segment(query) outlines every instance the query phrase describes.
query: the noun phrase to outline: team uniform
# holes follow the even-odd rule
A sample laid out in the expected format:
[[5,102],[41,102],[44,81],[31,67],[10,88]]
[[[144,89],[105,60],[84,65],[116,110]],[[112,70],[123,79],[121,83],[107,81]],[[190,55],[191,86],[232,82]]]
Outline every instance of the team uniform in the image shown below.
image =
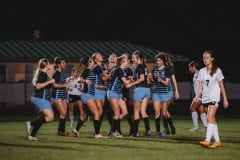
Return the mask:
[[[38,90],[37,90],[35,86],[34,87],[34,91],[31,98],[32,103],[34,104],[39,112],[41,112],[46,109],[51,109],[50,98],[50,89],[52,85],[51,86],[50,84],[45,87]],[[36,82],[37,83],[43,83],[48,81],[49,79],[48,75],[47,74],[47,73],[40,71],[38,79]]]
[[95,99],[94,94],[95,96],[95,89],[94,85],[95,79],[96,81],[96,76],[94,72],[90,69],[86,68],[81,75],[82,78],[87,80],[91,80],[89,81],[93,82],[93,84],[89,85],[85,83],[84,82],[83,90],[81,94],[81,97],[84,104],[86,104],[88,100],[90,100]]
[[107,96],[108,100],[114,99],[118,99],[118,100],[122,98],[122,83],[123,83],[121,79],[123,76],[124,78],[124,74],[122,69],[121,68],[117,68],[114,72],[113,77],[112,75],[111,83],[109,87],[107,92]]
[[[197,111],[192,111],[191,113],[192,115],[193,125],[194,126],[187,131],[197,131],[199,130],[198,119],[198,115]],[[196,96],[199,83],[198,77],[199,75],[199,70],[196,70],[193,76],[192,82],[193,81],[194,97]],[[200,114],[200,115],[202,122],[204,126],[204,130],[206,130],[207,126],[207,116],[205,112],[201,113]],[[198,98],[199,102],[202,103],[201,101],[202,95],[201,93]],[[192,108],[192,106],[195,102],[195,99],[193,99],[191,106]],[[201,105],[200,103],[199,107]]]
[[205,67],[199,71],[199,73],[198,80],[202,82],[203,86],[202,95],[202,103],[206,108],[209,104],[217,106],[218,108],[218,104],[220,101],[220,89],[219,84],[218,82],[224,79],[224,77],[222,73],[221,69],[218,68],[215,74],[212,76],[207,72],[207,68]]
[[[142,73],[144,76],[144,81],[139,84],[137,84],[133,90],[133,100],[137,102],[142,103],[145,98],[146,98],[150,99],[151,97],[150,89],[147,80],[148,70],[146,65],[144,64],[137,64],[139,65],[135,68],[134,75],[134,80],[136,81],[140,76]],[[145,128],[145,136],[149,137],[151,134],[149,123],[149,117],[144,117],[143,120],[144,120]],[[134,119],[133,124],[133,136],[137,136],[138,134],[139,119]]]
[[[59,100],[66,100],[67,98],[67,93],[66,88],[53,88],[52,93],[52,99],[53,101],[61,99]],[[57,69],[53,75],[53,79],[55,79],[55,83],[62,84],[62,85],[66,84],[66,76],[64,72],[59,72]]]
[[[99,65],[95,65],[95,66],[93,70],[94,73],[96,74],[95,85],[104,86],[104,81],[100,79],[104,76],[103,67]],[[106,94],[106,89],[104,88],[95,88],[95,99],[99,100],[103,100],[104,102]]]
[[164,102],[169,101],[171,98],[169,94],[169,86],[167,86],[159,82],[158,81],[158,75],[159,75],[161,79],[165,80],[166,78],[170,78],[170,74],[168,69],[169,68],[165,67],[162,69],[157,68],[159,67],[155,67],[152,72],[153,76],[153,82],[152,99],[153,101]]
[[[80,77],[77,78],[75,78],[68,83],[69,87],[68,94],[68,101],[69,103],[73,103],[79,100],[81,100],[80,94],[81,96],[81,91],[82,83],[79,83]],[[68,82],[70,78],[71,78],[73,77],[68,77],[66,81]]]
[[147,66],[143,64],[139,64],[136,68],[134,74],[134,80],[140,79],[139,78],[141,74],[144,74],[144,82],[141,83],[136,85],[133,91],[133,100],[134,100],[141,103],[142,102],[144,98],[151,98],[150,90],[147,80],[148,71]]

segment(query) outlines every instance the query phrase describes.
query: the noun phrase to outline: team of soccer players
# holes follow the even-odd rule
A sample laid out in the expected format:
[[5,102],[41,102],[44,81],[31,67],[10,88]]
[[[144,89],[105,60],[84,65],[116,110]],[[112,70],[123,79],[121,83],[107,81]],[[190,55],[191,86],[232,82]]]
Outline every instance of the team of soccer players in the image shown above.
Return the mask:
[[[153,104],[156,133],[157,138],[169,134],[175,134],[176,130],[171,116],[168,110],[172,100],[179,98],[179,94],[175,76],[174,68],[167,54],[162,52],[157,53],[154,60],[156,64],[150,72],[144,60],[143,54],[138,50],[132,53],[132,63],[134,67],[130,70],[128,54],[125,53],[118,57],[114,54],[110,55],[109,60],[109,65],[105,66],[102,54],[98,52],[93,53],[92,56],[81,60],[81,65],[85,66],[83,70],[77,68],[73,68],[71,77],[67,77],[63,71],[65,67],[65,59],[61,57],[56,57],[54,61],[54,73],[52,78],[48,77],[47,72],[49,68],[49,61],[46,59],[40,59],[39,64],[32,81],[34,88],[34,92],[31,99],[40,113],[38,119],[30,122],[26,122],[26,126],[29,140],[37,140],[36,135],[42,124],[46,122],[52,121],[54,116],[50,101],[53,103],[59,113],[59,122],[57,134],[61,136],[67,136],[71,135],[65,129],[67,115],[69,115],[71,127],[73,126],[74,118],[74,103],[78,104],[80,114],[76,127],[71,131],[76,137],[80,137],[79,131],[86,118],[86,108],[93,115],[94,138],[108,138],[100,131],[104,113],[107,113],[110,126],[109,136],[118,137],[122,137],[121,124],[122,119],[127,118],[129,125],[129,131],[128,136],[136,137],[140,136],[139,127],[140,120],[143,120],[145,128],[144,136],[148,137],[152,135],[147,109],[149,100],[152,100]],[[223,76],[220,68],[218,68],[214,62],[214,57],[212,51],[205,51],[203,56],[205,67],[195,74],[193,79],[196,97],[193,101],[191,108],[194,126],[190,131],[198,130],[197,117],[197,111],[199,111],[206,130],[206,140],[199,143],[205,147],[210,148],[221,147],[215,116],[220,98],[220,93],[222,93],[224,102],[224,107],[228,107],[228,103],[223,81]],[[197,66],[191,62],[189,65],[189,72],[194,73],[192,68]],[[129,97],[132,96],[132,109],[129,105]],[[161,118],[163,122],[163,131],[160,130],[160,122]],[[215,142],[212,144],[209,143],[213,135]],[[129,88],[132,88],[132,95],[130,95]],[[207,107],[207,111],[203,110],[203,106]],[[134,115],[132,120],[131,113]]]

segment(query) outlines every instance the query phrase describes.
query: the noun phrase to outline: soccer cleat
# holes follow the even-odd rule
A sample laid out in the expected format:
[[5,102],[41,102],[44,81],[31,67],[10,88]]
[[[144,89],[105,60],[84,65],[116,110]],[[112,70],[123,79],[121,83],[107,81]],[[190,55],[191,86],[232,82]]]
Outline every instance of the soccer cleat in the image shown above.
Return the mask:
[[94,135],[95,139],[105,139],[109,137],[104,136],[101,134],[95,134],[95,137]]
[[202,141],[199,143],[204,147],[209,148],[210,144],[210,142],[206,140]]
[[26,131],[28,136],[30,136],[32,128],[31,124],[28,120],[26,123],[25,121]]
[[76,137],[80,137],[80,136],[79,132],[75,129],[73,129],[72,132]]
[[157,139],[158,138],[162,136],[161,132],[157,132],[156,135]]
[[65,131],[63,132],[59,131],[58,134],[58,135],[63,136],[69,136],[70,134],[70,133]]
[[151,135],[151,130],[149,130],[145,132],[145,137],[150,137]]
[[113,132],[112,134],[111,132],[111,136],[116,137],[118,138],[123,137],[119,132]]
[[28,136],[28,140],[33,141],[37,141],[40,140],[36,137]]
[[167,129],[164,128],[163,133],[162,131],[162,135],[164,138],[167,134]]
[[191,132],[199,131],[199,127],[197,126],[195,126],[189,129],[187,130]]
[[221,142],[214,142],[213,144],[208,147],[211,148],[215,148],[222,147],[222,146]]

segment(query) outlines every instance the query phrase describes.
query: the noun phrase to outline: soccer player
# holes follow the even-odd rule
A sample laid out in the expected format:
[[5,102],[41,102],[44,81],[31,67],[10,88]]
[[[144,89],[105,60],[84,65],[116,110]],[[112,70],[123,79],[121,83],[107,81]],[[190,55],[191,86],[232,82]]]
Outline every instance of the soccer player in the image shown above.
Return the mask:
[[49,69],[49,60],[45,58],[41,58],[38,63],[38,67],[36,70],[32,80],[32,83],[34,87],[34,91],[32,97],[31,96],[31,101],[35,106],[38,111],[39,111],[41,116],[37,119],[30,122],[29,121],[25,123],[27,128],[28,140],[34,141],[39,140],[36,136],[37,133],[43,123],[49,122],[53,120],[54,119],[54,115],[50,102],[50,89],[55,80],[48,77],[47,72]]
[[125,86],[129,87],[127,88],[134,87],[133,94],[133,98],[134,116],[133,129],[133,133],[131,136],[135,137],[139,135],[138,131],[140,119],[140,114],[142,118],[143,118],[145,126],[145,137],[147,137],[151,136],[151,133],[149,121],[149,117],[147,113],[148,100],[151,98],[150,89],[147,80],[148,73],[148,69],[144,61],[144,60],[143,56],[141,52],[137,50],[138,51],[134,51],[132,55],[132,61],[136,68],[135,67],[134,76],[134,81],[127,85]]
[[73,127],[74,119],[74,108],[75,104],[77,104],[79,111],[79,117],[78,122],[76,126],[72,131],[76,137],[80,137],[79,131],[81,127],[85,121],[87,116],[85,111],[84,108],[83,103],[82,103],[80,95],[81,95],[81,91],[83,88],[83,83],[79,83],[80,78],[79,75],[79,69],[75,68],[72,68],[72,76],[67,78],[68,90],[68,94],[69,112],[70,126]]
[[53,84],[52,97],[52,101],[54,102],[55,106],[59,112],[60,113],[59,117],[58,134],[58,135],[63,136],[69,136],[69,132],[65,131],[65,127],[67,114],[67,101],[66,103],[67,96],[67,92],[66,90],[68,86],[66,82],[66,76],[64,72],[62,71],[64,70],[66,65],[65,60],[64,58],[60,57],[55,57],[54,61],[55,67],[54,65],[55,71],[53,75],[53,79],[55,79],[55,83]]
[[[198,118],[198,114],[199,112],[205,131],[207,127],[207,116],[204,108],[201,102],[201,95],[200,93],[199,101],[195,101],[194,98],[191,104],[190,109],[192,117],[193,127],[188,130],[189,131],[199,131]],[[193,73],[193,81],[194,95],[196,95],[198,86],[198,78],[200,66],[197,62],[193,61],[191,61],[188,66],[189,71],[192,75]]]
[[[153,78],[153,89],[152,93],[153,107],[155,114],[155,120],[156,132],[156,136],[159,137],[161,136],[160,127],[161,109],[162,111],[162,115],[164,120],[167,121],[168,117],[168,109],[169,103],[168,103],[171,98],[169,94],[169,88],[170,78],[169,67],[167,67],[167,62],[166,57],[164,53],[160,52],[155,57],[156,67],[154,67],[152,72]],[[166,123],[164,123],[164,130],[167,130],[168,126],[168,124]]]
[[85,84],[84,85],[83,90],[81,94],[81,98],[83,102],[83,103],[87,105],[90,111],[93,115],[93,120],[95,132],[94,138],[95,137],[96,139],[107,138],[101,134],[100,131],[100,114],[101,116],[95,97],[95,87],[96,75],[93,71],[93,70],[95,63],[92,58],[87,59],[89,60],[83,60],[82,62],[86,67],[80,76],[80,82]]
[[107,94],[108,99],[110,102],[111,107],[113,111],[113,116],[111,129],[112,131],[111,135],[115,137],[122,137],[121,133],[119,133],[120,129],[120,122],[127,114],[127,107],[125,101],[122,100],[122,86],[127,84],[130,83],[130,80],[127,80],[124,74],[123,70],[127,67],[128,63],[128,59],[126,56],[122,56],[117,59],[117,67],[114,71],[112,76],[110,85],[108,89]]
[[[205,65],[205,67],[201,69],[200,68],[198,79],[199,83],[197,93],[195,97],[195,101],[199,101],[200,94],[202,94],[202,103],[207,109],[208,126],[207,127],[206,138],[205,140],[200,142],[201,145],[208,148],[215,148],[220,147],[222,146],[219,135],[218,128],[215,116],[219,106],[220,99],[220,95],[222,92],[223,100],[223,104],[224,108],[227,108],[229,104],[228,101],[223,81],[224,77],[221,70],[217,65],[215,61],[214,53],[211,51],[205,51],[203,54],[203,61]],[[213,144],[210,144],[213,137],[215,141]]]
[[100,127],[103,119],[103,110],[106,93],[107,88],[104,83],[109,79],[111,78],[111,74],[108,74],[108,73],[105,69],[103,65],[103,57],[101,53],[97,52],[96,52],[92,54],[92,58],[95,63],[93,70],[94,74],[96,75],[96,79],[94,83],[95,85],[95,99],[97,103],[97,107],[99,111],[100,115]]

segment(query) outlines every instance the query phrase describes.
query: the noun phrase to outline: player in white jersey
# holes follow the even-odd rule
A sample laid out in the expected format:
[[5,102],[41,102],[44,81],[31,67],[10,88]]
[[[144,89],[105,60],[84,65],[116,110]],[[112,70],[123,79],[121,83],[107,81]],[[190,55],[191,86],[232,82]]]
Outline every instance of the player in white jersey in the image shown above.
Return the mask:
[[[222,145],[220,141],[218,130],[218,129],[215,116],[219,105],[220,99],[220,94],[222,93],[223,100],[223,104],[224,108],[227,108],[229,104],[228,101],[223,81],[224,77],[220,68],[216,65],[214,56],[212,51],[205,51],[203,54],[203,61],[206,67],[202,68],[199,72],[199,76],[198,77],[199,83],[197,93],[195,98],[196,102],[202,92],[202,104],[208,109],[207,114],[208,119],[208,123],[206,135],[206,139],[205,140],[200,142],[201,145],[207,148],[214,148],[221,147]],[[210,142],[213,137],[215,141],[212,145]]]
[[72,127],[73,127],[74,119],[74,106],[77,104],[79,111],[79,117],[78,122],[75,129],[74,128],[72,132],[76,135],[75,136],[79,137],[80,136],[79,133],[80,128],[85,121],[86,119],[86,113],[84,109],[82,101],[80,95],[81,95],[81,91],[83,88],[83,84],[78,82],[80,81],[79,73],[79,69],[77,68],[72,68],[72,76],[67,78],[67,82],[69,87],[68,92],[69,113],[70,125]]
[[[201,101],[201,96],[200,94],[199,101],[195,101],[193,98],[193,100],[190,107],[191,115],[192,115],[193,127],[188,130],[189,131],[199,131],[198,118],[198,114],[199,112],[205,131],[207,127],[207,116]],[[191,61],[188,66],[189,71],[192,75],[193,73],[193,80],[194,96],[195,96],[197,92],[198,82],[198,78],[200,66],[197,62],[193,61]]]

